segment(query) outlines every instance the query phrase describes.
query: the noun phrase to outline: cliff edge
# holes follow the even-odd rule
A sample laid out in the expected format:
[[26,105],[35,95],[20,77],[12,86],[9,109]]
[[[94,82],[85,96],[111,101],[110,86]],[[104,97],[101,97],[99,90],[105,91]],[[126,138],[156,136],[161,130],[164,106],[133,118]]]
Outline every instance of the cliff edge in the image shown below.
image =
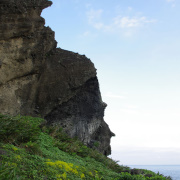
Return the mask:
[[98,143],[98,150],[107,156],[111,153],[110,140],[113,135],[103,118],[106,105],[102,100],[95,68],[93,63],[86,56],[76,53],[64,50],[56,47],[57,44],[54,37],[54,32],[48,27],[44,26],[45,22],[41,15],[42,10],[52,5],[52,2],[47,0],[0,0],[0,113],[5,114],[15,115],[19,114],[23,115],[40,116],[46,119],[48,124],[61,127],[72,137],[77,137],[87,146],[92,147]]

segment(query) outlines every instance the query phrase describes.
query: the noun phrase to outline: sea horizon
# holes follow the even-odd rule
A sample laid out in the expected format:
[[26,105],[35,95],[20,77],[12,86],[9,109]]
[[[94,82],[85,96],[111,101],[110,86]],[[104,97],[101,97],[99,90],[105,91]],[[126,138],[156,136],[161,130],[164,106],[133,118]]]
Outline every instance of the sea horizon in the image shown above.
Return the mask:
[[168,177],[169,176],[174,180],[180,180],[180,165],[174,164],[176,165],[126,165],[131,168],[145,169],[150,170],[156,173],[158,173],[158,172],[163,175]]
[[132,164],[130,165],[124,165],[127,166],[180,166],[180,164]]

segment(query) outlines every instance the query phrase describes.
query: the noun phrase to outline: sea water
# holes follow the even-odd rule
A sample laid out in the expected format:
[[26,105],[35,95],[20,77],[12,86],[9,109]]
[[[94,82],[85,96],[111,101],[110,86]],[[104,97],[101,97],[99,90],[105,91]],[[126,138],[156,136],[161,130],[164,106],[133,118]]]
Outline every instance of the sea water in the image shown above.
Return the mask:
[[130,165],[128,166],[132,168],[145,169],[150,170],[156,173],[160,172],[159,173],[164,175],[165,176],[169,176],[174,180],[180,180],[180,165]]

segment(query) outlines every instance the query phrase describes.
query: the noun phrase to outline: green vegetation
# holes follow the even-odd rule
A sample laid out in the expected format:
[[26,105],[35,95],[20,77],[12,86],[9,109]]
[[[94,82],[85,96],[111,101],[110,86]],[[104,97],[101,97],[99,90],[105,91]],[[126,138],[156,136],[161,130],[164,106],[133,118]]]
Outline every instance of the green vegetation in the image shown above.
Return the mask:
[[131,169],[127,167],[118,165],[117,163],[111,159],[104,156],[94,149],[88,148],[76,139],[69,138],[63,131],[61,128],[47,127],[45,125],[45,121],[40,118],[36,118],[20,116],[13,117],[9,116],[0,115],[0,180],[25,180],[29,179],[40,180],[67,180],[65,179],[74,180],[82,179],[109,180],[162,180],[171,179],[170,177],[166,177],[147,170]]

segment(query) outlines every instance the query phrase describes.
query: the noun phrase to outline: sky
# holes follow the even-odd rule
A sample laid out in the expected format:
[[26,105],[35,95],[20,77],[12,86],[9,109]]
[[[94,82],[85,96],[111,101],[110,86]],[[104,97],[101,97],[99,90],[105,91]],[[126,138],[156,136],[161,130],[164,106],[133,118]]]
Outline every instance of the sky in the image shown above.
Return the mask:
[[49,8],[45,9],[42,14],[46,21],[46,26],[50,26],[55,33],[55,38],[60,48],[84,54],[92,61],[97,69],[97,74],[99,81],[102,98],[108,105],[106,109],[104,118],[111,130],[117,135],[111,139],[112,154],[110,157],[115,160],[124,165],[176,165],[180,164],[180,63],[180,0],[92,0],[53,0],[53,5]]

